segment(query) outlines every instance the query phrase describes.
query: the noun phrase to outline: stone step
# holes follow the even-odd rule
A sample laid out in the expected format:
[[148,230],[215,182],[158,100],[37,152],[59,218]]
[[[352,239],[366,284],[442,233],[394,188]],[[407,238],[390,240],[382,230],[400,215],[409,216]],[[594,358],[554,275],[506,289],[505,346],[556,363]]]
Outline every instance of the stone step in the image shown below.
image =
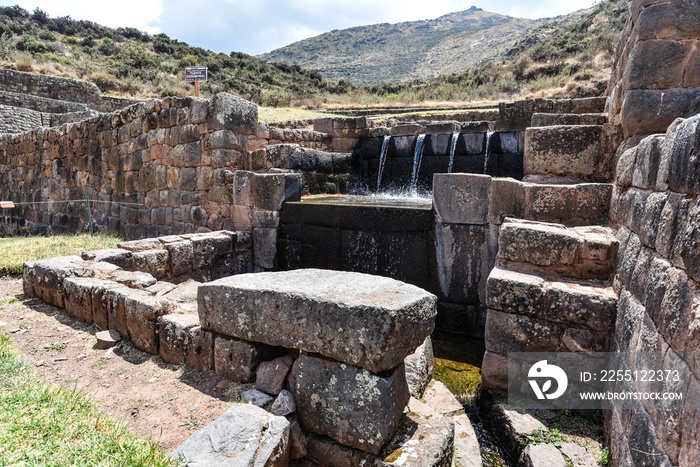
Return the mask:
[[609,279],[614,272],[614,265],[619,243],[611,228],[592,226],[569,228],[559,224],[510,219],[506,219],[500,230],[499,241],[499,249],[497,259],[501,265],[516,264],[507,268],[530,270],[544,276],[583,279]]
[[571,183],[572,179],[565,183],[539,183],[546,180],[537,180],[538,183],[522,182],[507,178],[492,179],[489,190],[488,222],[500,225],[506,217],[510,217],[571,225],[590,225],[603,223],[609,215],[610,202],[613,190],[612,185],[608,183]]
[[575,326],[596,331],[605,331],[613,324],[616,312],[617,296],[610,285],[604,282],[567,280],[549,281],[538,275],[505,269],[497,266],[492,271],[487,280],[486,291],[489,314],[493,310],[508,314],[514,314],[544,320],[564,326]]
[[532,115],[531,126],[534,127],[541,127],[567,125],[603,125],[607,123],[607,114],[601,113],[586,113],[582,114],[570,113],[561,114],[551,113],[536,113]]
[[525,134],[525,143],[524,166],[525,174],[552,175],[575,178],[581,181],[590,181],[601,182],[610,180],[611,176],[604,150],[605,138],[602,125],[559,125],[553,126],[527,128]]

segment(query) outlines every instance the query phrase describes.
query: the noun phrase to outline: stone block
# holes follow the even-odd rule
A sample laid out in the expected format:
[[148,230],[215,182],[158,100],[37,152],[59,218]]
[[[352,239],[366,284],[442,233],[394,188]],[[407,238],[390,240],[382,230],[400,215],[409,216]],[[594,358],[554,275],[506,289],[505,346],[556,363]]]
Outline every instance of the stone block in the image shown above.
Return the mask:
[[141,252],[149,250],[162,249],[161,242],[157,239],[150,238],[146,239],[118,243],[117,248],[133,252]]
[[635,171],[638,150],[640,146],[636,146],[623,152],[618,161],[616,168],[616,174],[615,179],[616,185],[622,188],[628,188],[632,183]]
[[191,238],[193,253],[193,270],[209,268],[213,262],[220,256],[229,253],[233,250],[233,244],[232,237],[229,235],[218,233],[203,235],[198,235]]
[[169,252],[170,265],[170,271],[173,277],[175,277],[192,272],[194,261],[194,252],[192,242],[188,240],[170,242],[164,245],[165,249]]
[[514,179],[506,178],[504,179],[493,179],[491,183],[491,188],[488,203],[488,222],[494,224],[501,224],[506,217],[524,218],[526,206],[525,197],[525,184]]
[[438,221],[445,223],[483,225],[487,223],[488,205],[491,183],[491,177],[486,175],[464,174],[434,174],[433,179],[433,203]]
[[187,459],[188,466],[223,466],[228,465],[258,467],[285,467],[289,465],[289,448],[290,423],[283,417],[275,416],[256,406],[239,404],[229,409],[210,424],[190,437],[173,452],[173,458]]
[[585,183],[576,185],[576,212],[575,217],[593,223],[600,223],[609,218],[610,207],[613,188],[613,184],[593,184]]
[[487,305],[490,309],[525,315],[536,316],[545,305],[545,281],[540,277],[516,272],[496,267],[492,271],[487,280]]
[[392,136],[412,136],[414,137],[426,132],[424,127],[422,125],[410,123],[411,124],[402,124],[394,126],[390,130]]
[[168,250],[162,249],[160,250],[152,250],[139,252],[133,254],[133,266],[135,270],[149,273],[158,280],[169,278],[169,272],[170,260]]
[[676,233],[676,227],[677,221],[676,217],[681,203],[681,195],[676,193],[669,193],[663,208],[659,215],[656,239],[654,245],[657,252],[666,259],[670,258],[672,253],[673,243]]
[[276,395],[280,393],[284,387],[287,376],[293,364],[293,358],[289,355],[285,355],[274,360],[261,362],[256,369],[256,377],[255,381],[257,389],[271,395]]
[[163,298],[155,297],[147,293],[135,290],[130,290],[125,297],[124,306],[126,322],[129,336],[131,340],[137,348],[152,354],[158,354],[158,346],[157,321],[159,317],[167,313],[167,300]]
[[700,33],[696,19],[700,13],[700,6],[693,1],[670,2],[646,1],[641,4],[645,7],[639,14],[635,31],[638,36],[638,40],[644,41],[658,39],[663,39],[679,41],[686,39],[697,39]]
[[647,198],[639,229],[639,237],[643,244],[651,248],[655,247],[657,239],[657,235],[662,212],[666,204],[668,194],[664,193],[652,192]]
[[663,135],[653,135],[644,139],[636,148],[636,159],[633,174],[632,184],[636,187],[643,189],[653,189],[656,185],[659,166],[662,156],[662,146],[665,139]]
[[625,290],[620,293],[614,336],[615,336],[614,351],[625,352],[632,352],[636,351],[636,341],[639,336],[639,330],[645,311],[643,305],[638,302],[629,292]]
[[574,283],[554,282],[546,286],[545,299],[545,305],[538,317],[554,322],[579,327],[588,327],[594,330],[604,340],[610,336],[616,316],[617,302],[617,297],[611,288],[596,287]]
[[209,113],[207,120],[207,126],[209,130],[229,130],[246,135],[254,135],[257,133],[258,121],[258,112],[257,105],[238,97],[225,93],[218,93],[210,100]]
[[111,281],[94,279],[93,282],[91,302],[92,314],[92,321],[97,329],[106,330],[110,328],[109,317],[109,311],[112,305],[113,293],[107,293],[112,289],[127,289],[122,285]]
[[575,231],[556,224],[505,222],[501,228],[499,238],[499,258],[509,261],[528,263],[540,266],[563,265],[572,265],[576,259],[579,248],[583,243],[583,237]]
[[82,258],[75,256],[66,256],[40,260],[33,263],[33,267],[35,279],[34,284],[34,292],[38,298],[49,304],[60,308],[64,308],[64,303],[65,291],[63,282],[65,278],[74,277],[91,277],[94,273],[88,268],[80,265]]
[[529,184],[525,186],[526,200],[530,200],[527,206],[527,218],[539,221],[550,222],[564,222],[570,219],[577,211],[576,196],[577,186],[573,185],[559,185]]
[[417,399],[421,399],[426,389],[433,378],[434,372],[434,358],[431,337],[427,337],[423,344],[417,348],[415,352],[408,356],[404,360],[406,377],[411,396]]
[[524,164],[526,174],[536,174],[574,177],[589,181],[604,181],[609,178],[609,174],[599,173],[600,153],[600,146],[602,127],[598,126],[556,126],[552,127],[528,128],[526,132]]
[[23,263],[22,270],[23,293],[28,297],[36,297],[35,289],[36,279],[36,275],[34,270],[34,266],[37,261],[28,261]]
[[437,277],[441,299],[456,303],[479,305],[484,291],[486,278],[495,261],[495,248],[491,248],[488,228],[484,226],[443,224],[438,223],[435,227],[435,242],[437,254]]
[[[563,326],[548,321],[530,317],[507,313],[489,309],[486,324],[485,333],[486,351],[504,354],[512,352],[556,352],[560,347],[561,338],[565,330]],[[503,371],[507,371],[507,367]]]
[[464,142],[465,146],[465,150],[467,155],[483,154],[485,151],[484,144],[485,146],[485,133],[466,133],[460,135]]
[[418,288],[392,279],[356,273],[324,270],[305,269],[294,271],[246,274],[222,279],[200,286],[198,298],[200,319],[203,327],[230,336],[287,348],[300,348],[377,372],[394,368],[419,346],[432,331],[434,326],[436,297]]
[[190,314],[168,314],[160,317],[158,321],[159,325],[159,353],[165,362],[171,364],[183,364],[189,348],[189,338],[190,331],[199,325],[198,315]]
[[620,112],[625,138],[639,135],[644,136],[656,133],[664,133],[674,120],[679,117],[689,117],[697,113],[696,102],[700,95],[700,88],[686,88],[684,89],[649,90],[632,90],[627,92]]
[[530,444],[524,449],[519,458],[519,465],[523,467],[541,467],[545,466],[550,467],[567,467],[569,465],[559,449],[552,444]]
[[252,389],[244,392],[241,397],[243,401],[263,408],[270,405],[274,401],[274,397],[267,394],[256,389]]
[[204,330],[198,326],[189,330],[188,335],[189,346],[185,362],[189,366],[200,371],[206,372],[214,370],[214,337],[212,333]]
[[288,391],[283,389],[275,399],[270,408],[270,412],[276,415],[282,416],[286,416],[290,415],[296,411],[296,405],[292,393]]
[[252,183],[252,205],[256,210],[279,211],[285,201],[299,201],[301,196],[303,181],[300,174],[256,174],[253,179]]
[[685,63],[691,49],[690,45],[684,45],[673,40],[645,40],[637,43],[632,54],[627,61],[625,72],[628,82],[628,89],[634,90],[639,89],[669,89],[682,87]]
[[490,392],[500,396],[507,394],[508,388],[508,359],[506,356],[486,350],[482,363],[482,387]]
[[300,162],[302,158],[302,148],[297,144],[278,144],[276,145],[269,145],[266,149],[266,168],[297,169],[301,166]]
[[64,299],[66,312],[72,317],[89,324],[93,323],[92,308],[92,283],[93,279],[89,278],[71,277],[66,277],[63,282],[63,286],[65,291],[65,295]]
[[119,332],[115,330],[107,330],[105,331],[98,332],[95,334],[96,340],[96,348],[101,350],[105,350],[113,347],[117,345],[121,340],[121,336]]
[[131,288],[144,290],[156,284],[157,280],[149,273],[137,271],[126,271],[118,270],[111,274],[111,276],[115,282],[126,285],[127,287]]
[[659,332],[676,352],[693,352],[700,348],[700,299],[697,284],[687,276],[683,270],[675,268],[669,268],[666,277],[666,291],[656,318]]
[[410,397],[402,363],[383,377],[371,373],[363,368],[301,355],[293,368],[295,384],[293,388],[297,409],[297,415],[302,427],[315,433],[329,436],[342,444],[361,449],[376,455],[381,449],[396,433],[405,407]]
[[234,382],[241,383],[245,383],[252,382],[255,377],[255,372],[259,363],[269,358],[274,355],[274,350],[268,346],[260,343],[243,341],[217,337],[214,342],[214,367],[217,374]]
[[520,445],[519,440],[524,439],[538,432],[543,424],[524,409],[504,404],[496,404],[491,411],[491,425],[496,435],[510,453],[515,456],[520,450]]
[[253,228],[253,256],[255,265],[267,269],[271,269],[275,268],[277,256],[277,229],[273,228]]

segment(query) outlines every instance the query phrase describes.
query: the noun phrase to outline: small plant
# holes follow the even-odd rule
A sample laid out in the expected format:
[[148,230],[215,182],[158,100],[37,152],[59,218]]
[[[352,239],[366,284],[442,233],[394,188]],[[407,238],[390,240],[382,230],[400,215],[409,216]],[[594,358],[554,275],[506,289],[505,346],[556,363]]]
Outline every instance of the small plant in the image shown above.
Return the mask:
[[44,348],[48,351],[58,351],[62,350],[66,347],[64,344],[60,343],[53,343],[49,345]]
[[606,467],[610,464],[611,458],[610,454],[609,449],[608,447],[605,447],[600,453],[597,460],[602,467]]
[[190,431],[194,430],[198,428],[202,425],[203,422],[201,420],[197,420],[194,416],[195,415],[189,414],[185,423]]

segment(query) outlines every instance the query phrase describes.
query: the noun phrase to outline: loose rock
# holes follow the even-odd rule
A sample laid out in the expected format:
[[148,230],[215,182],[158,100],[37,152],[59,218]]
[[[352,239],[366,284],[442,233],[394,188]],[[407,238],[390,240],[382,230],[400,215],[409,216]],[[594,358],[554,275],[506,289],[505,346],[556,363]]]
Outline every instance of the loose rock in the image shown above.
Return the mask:
[[114,330],[108,330],[96,333],[97,343],[97,349],[108,349],[115,346],[121,339],[121,335],[118,331]]

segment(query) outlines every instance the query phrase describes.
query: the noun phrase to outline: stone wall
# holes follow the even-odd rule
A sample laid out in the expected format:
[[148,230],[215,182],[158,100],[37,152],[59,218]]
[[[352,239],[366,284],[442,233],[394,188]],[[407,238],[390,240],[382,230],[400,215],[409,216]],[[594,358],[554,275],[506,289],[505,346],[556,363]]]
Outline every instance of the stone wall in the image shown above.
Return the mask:
[[251,103],[227,94],[220,94],[208,101],[196,98],[151,100],[117,112],[56,128],[41,128],[17,135],[0,135],[0,197],[18,204],[8,217],[25,220],[9,224],[10,234],[39,232],[49,230],[57,232],[82,230],[88,221],[87,207],[83,200],[88,196],[92,201],[92,216],[102,229],[120,233],[130,239],[233,227],[232,194],[233,171],[244,168],[247,162],[247,138],[257,132],[257,107]]
[[0,105],[19,107],[40,112],[51,113],[65,113],[80,112],[90,109],[87,105],[78,103],[59,100],[7,91],[0,91]]
[[263,149],[269,145],[286,144],[297,144],[303,147],[325,151],[329,151],[333,148],[332,135],[309,129],[296,129],[276,127],[263,122],[258,124],[258,130],[257,135],[249,139],[249,151]]
[[[697,465],[700,458],[700,421],[697,398],[700,393],[700,367],[696,355],[687,353],[700,351],[700,215],[700,159],[697,152],[700,147],[700,115],[685,120],[677,119],[665,134],[646,137],[638,146],[623,153],[617,165],[616,181],[611,206],[611,220],[618,225],[617,235],[620,240],[615,286],[619,294],[614,347],[619,352],[652,352],[663,360],[663,369],[679,370],[684,386],[679,388],[667,381],[657,386],[661,392],[684,391],[684,402],[640,401],[632,411],[613,410],[607,421],[607,430],[615,465],[649,465],[648,453],[660,453],[654,460],[654,465]],[[671,2],[656,6],[663,11],[671,7],[682,20],[686,14],[675,9],[681,4],[688,8],[697,8],[697,2]],[[673,23],[676,29],[666,31],[671,37],[682,32],[676,17]],[[665,12],[658,20],[660,25],[666,24]],[[626,362],[634,372],[638,362]],[[639,2],[634,2],[636,15],[640,14]],[[655,11],[648,7],[641,12]]]
[[633,0],[629,19],[617,48],[614,69],[608,90],[610,98],[607,110],[614,122],[622,125],[625,138],[635,138],[634,144],[646,135],[664,132],[676,117],[688,117],[700,112],[700,27],[697,19],[700,14],[700,3],[690,0]]
[[76,122],[94,117],[98,115],[96,111],[86,108],[80,111],[68,113],[53,113],[41,112],[25,108],[0,105],[0,134],[8,133],[11,134],[27,132],[39,127],[48,127],[59,126],[67,123]]
[[[0,89],[5,93],[22,94],[55,101],[84,104],[93,109],[102,112],[111,112],[121,109],[138,101],[128,99],[107,97],[102,95],[99,89],[95,84],[84,81],[67,78],[23,72],[8,69],[0,68]],[[55,104],[49,104],[36,99],[24,98],[26,102],[31,101],[31,109],[52,112],[46,106]]]

